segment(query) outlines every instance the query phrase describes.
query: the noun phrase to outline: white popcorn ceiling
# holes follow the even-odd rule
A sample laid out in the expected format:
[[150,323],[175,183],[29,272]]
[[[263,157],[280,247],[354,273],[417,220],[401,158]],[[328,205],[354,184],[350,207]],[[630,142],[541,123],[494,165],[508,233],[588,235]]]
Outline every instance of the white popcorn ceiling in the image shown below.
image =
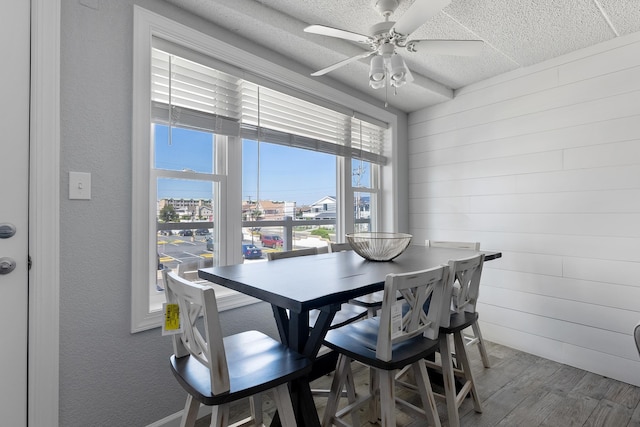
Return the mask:
[[[482,39],[486,45],[478,57],[461,57],[408,52],[399,49],[416,79],[414,83],[400,88],[397,95],[368,87],[368,59],[357,61],[321,77],[324,82],[338,81],[378,99],[406,112],[410,112],[445,101],[451,97],[454,90],[514,69],[525,67],[620,36],[640,31],[640,0],[452,0],[451,4],[411,34],[411,39]],[[368,35],[370,26],[384,20],[374,8],[374,0],[166,0],[177,6],[202,17],[229,31],[297,62],[312,72],[365,51],[364,47],[347,41],[306,33],[302,30],[309,24],[320,24]],[[397,20],[415,0],[399,0],[400,5],[389,20]]]

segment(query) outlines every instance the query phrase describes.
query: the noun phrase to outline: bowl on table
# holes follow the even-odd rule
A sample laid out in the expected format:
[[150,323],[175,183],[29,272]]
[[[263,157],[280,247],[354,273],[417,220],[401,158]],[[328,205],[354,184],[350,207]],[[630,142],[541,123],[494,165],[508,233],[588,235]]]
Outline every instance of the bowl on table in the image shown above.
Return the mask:
[[360,232],[346,235],[347,240],[355,252],[367,260],[376,261],[389,261],[400,255],[407,247],[410,243],[412,238],[412,234],[388,232]]

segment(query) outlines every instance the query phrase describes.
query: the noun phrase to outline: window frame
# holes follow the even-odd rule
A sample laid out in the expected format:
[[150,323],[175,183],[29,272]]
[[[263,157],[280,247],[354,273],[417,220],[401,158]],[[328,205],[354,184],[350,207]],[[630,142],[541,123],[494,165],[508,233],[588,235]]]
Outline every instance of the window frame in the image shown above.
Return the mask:
[[[278,90],[285,86],[272,87],[273,82],[286,82],[286,90],[307,94],[304,98],[339,111],[350,111],[353,116],[370,117],[389,124],[389,136],[384,155],[388,160],[387,164],[377,168],[376,177],[379,187],[375,189],[376,201],[375,206],[378,223],[371,226],[381,229],[397,229],[398,222],[396,193],[397,170],[394,166],[397,161],[398,118],[396,114],[294,71],[289,67],[273,63],[265,57],[239,49],[219,34],[214,37],[135,5],[134,10],[132,131],[132,204],[131,331],[136,332],[158,327],[163,316],[160,311],[149,312],[149,280],[151,272],[156,271],[157,261],[155,251],[150,251],[152,239],[156,239],[156,223],[149,220],[151,208],[155,216],[156,197],[155,182],[150,182],[151,94],[150,75],[152,39],[156,37],[213,58],[223,58],[230,66],[245,70],[261,70],[259,75],[251,74],[251,80],[255,82],[262,79],[265,85]],[[225,252],[221,254],[220,263],[225,264],[240,262],[241,242],[227,238],[228,230],[242,229],[242,188],[242,154],[240,141],[232,142],[235,137],[227,137],[230,142],[226,144],[227,182],[218,196],[224,198],[226,207],[221,214],[220,223],[227,225],[220,230],[221,241],[226,241]],[[336,228],[341,235],[353,228],[352,202],[354,190],[351,185],[351,158],[338,157],[337,196],[339,213]],[[230,292],[218,301],[221,311],[256,302],[253,298],[234,292]],[[365,190],[373,193],[374,188]]]

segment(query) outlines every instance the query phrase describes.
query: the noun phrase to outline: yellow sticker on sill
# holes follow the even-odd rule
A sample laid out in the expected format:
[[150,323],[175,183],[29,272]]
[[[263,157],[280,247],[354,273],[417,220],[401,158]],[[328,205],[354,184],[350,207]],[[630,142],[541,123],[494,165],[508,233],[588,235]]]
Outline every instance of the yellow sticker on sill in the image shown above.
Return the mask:
[[179,305],[174,303],[164,303],[163,306],[164,320],[162,324],[162,334],[164,335],[177,334],[182,333],[182,329],[180,321],[180,312]]

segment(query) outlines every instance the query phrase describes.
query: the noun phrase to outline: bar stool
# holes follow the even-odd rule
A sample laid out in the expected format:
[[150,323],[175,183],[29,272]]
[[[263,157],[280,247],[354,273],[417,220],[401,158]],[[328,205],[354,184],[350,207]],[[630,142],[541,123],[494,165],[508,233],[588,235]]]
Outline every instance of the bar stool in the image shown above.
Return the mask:
[[[229,423],[229,404],[245,397],[250,397],[251,416],[239,423],[254,421],[257,425],[262,425],[261,392],[272,391],[283,426],[296,427],[296,422],[288,386],[291,380],[307,375],[311,369],[311,363],[308,358],[288,348],[270,337],[257,331],[247,331],[223,338],[219,318],[214,289],[210,286],[193,283],[165,269],[163,273],[167,302],[176,308],[176,334],[172,335],[174,352],[170,359],[171,369],[178,382],[188,394],[180,426],[191,427],[195,425],[200,403],[212,407],[211,427],[225,427]],[[203,319],[201,328],[199,318],[202,313]]]
[[[448,311],[451,296],[452,282],[448,265],[431,269],[401,274],[390,274],[386,277],[383,302],[380,315],[331,330],[326,335],[324,345],[340,353],[336,370],[322,423],[323,427],[328,427],[334,424],[342,426],[348,425],[341,418],[351,414],[355,425],[360,425],[356,417],[360,407],[369,402],[373,417],[370,421],[376,423],[379,414],[381,427],[396,427],[395,401],[403,402],[395,395],[394,375],[396,370],[410,366],[417,381],[416,389],[420,396],[422,408],[404,402],[403,407],[410,408],[424,419],[424,425],[441,426],[424,359],[438,350],[439,325],[444,311]],[[338,403],[343,387],[350,388],[351,361],[356,361],[369,367],[373,374],[369,394],[349,403],[346,407],[338,411]],[[406,315],[402,315],[402,304],[409,306]],[[404,301],[398,303],[397,292],[402,294]],[[431,304],[424,304],[429,298]]]
[[[481,359],[485,368],[490,368],[490,362],[478,322],[476,322],[471,325],[471,334],[468,329],[463,335],[466,346],[477,345],[480,353]],[[426,246],[435,247],[466,249],[478,251],[480,250],[480,242],[441,241],[427,240],[425,241]]]
[[[427,367],[440,371],[443,376],[444,394],[434,393],[435,397],[445,401],[447,408],[449,427],[459,427],[459,418],[458,409],[468,394],[472,396],[475,412],[482,413],[482,406],[476,388],[467,354],[462,331],[477,322],[479,316],[475,310],[484,259],[484,253],[475,256],[463,259],[449,261],[449,267],[454,280],[454,289],[452,293],[452,300],[455,311],[449,313],[445,312],[440,326],[439,343],[440,363],[428,360],[426,362]],[[462,378],[461,390],[456,392],[455,377]],[[453,357],[449,342],[449,336],[453,337],[455,353]],[[455,369],[453,361],[454,356],[456,363]]]

